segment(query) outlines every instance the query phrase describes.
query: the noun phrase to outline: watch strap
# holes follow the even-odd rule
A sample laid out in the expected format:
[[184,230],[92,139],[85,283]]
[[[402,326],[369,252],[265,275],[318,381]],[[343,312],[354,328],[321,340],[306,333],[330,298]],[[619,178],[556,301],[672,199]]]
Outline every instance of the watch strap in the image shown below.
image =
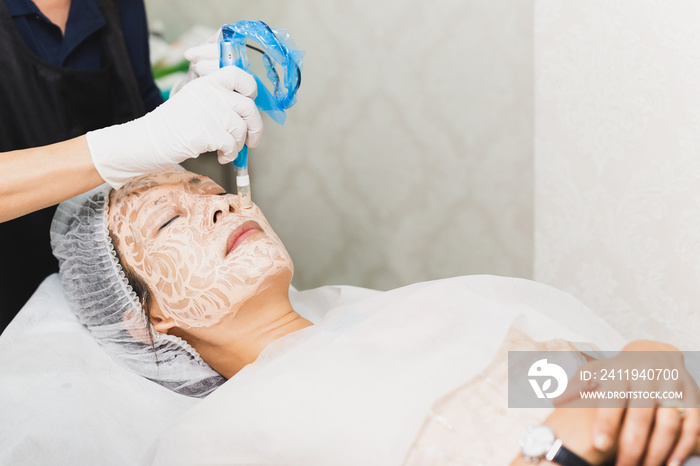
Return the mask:
[[563,446],[561,439],[557,439],[550,450],[545,457],[548,460],[563,466],[591,466],[589,462],[579,456],[570,450]]

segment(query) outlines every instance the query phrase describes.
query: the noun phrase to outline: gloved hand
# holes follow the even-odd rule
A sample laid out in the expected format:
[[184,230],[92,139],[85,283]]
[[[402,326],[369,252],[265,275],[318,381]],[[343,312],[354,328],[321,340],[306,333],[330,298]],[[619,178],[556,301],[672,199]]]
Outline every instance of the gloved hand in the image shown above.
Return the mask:
[[170,91],[170,98],[182,89],[184,85],[197,78],[205,76],[219,69],[220,51],[218,41],[221,31],[220,29],[204,43],[190,48],[185,52],[184,56],[190,63],[189,69],[184,79],[176,84]]
[[262,119],[254,101],[258,89],[253,77],[239,68],[231,66],[217,70],[209,75],[189,83],[173,97],[143,117],[127,123],[89,132],[86,136],[93,163],[101,177],[116,189],[132,177],[170,166],[209,151],[217,150],[219,162],[223,164],[234,160],[244,143],[252,148],[258,146],[262,133]]

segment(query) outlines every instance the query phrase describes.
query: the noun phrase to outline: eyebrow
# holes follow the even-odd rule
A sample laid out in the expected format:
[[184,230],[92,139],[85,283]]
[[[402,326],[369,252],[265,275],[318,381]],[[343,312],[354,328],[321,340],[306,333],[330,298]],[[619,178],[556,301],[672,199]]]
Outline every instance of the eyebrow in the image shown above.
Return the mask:
[[115,199],[114,197],[115,202],[120,202],[125,201],[131,197],[138,197],[145,192],[153,187],[153,185],[148,185],[146,186],[140,187],[127,192],[122,192],[113,189],[110,194],[115,193]]
[[[147,184],[146,186],[142,186],[131,191],[127,192],[118,192],[118,190],[112,190],[110,193],[110,202],[125,202],[133,197],[137,198],[147,191],[156,186],[159,186],[156,184]],[[204,181],[200,176],[194,176],[186,182],[190,185],[196,185]],[[224,195],[228,193],[224,192],[218,195]],[[211,180],[207,180],[214,184],[216,184]]]

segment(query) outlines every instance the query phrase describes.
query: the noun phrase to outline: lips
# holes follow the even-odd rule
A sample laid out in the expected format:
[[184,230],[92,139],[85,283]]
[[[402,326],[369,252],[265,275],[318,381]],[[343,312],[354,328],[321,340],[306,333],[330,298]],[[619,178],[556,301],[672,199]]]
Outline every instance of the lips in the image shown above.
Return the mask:
[[227,255],[250,237],[259,232],[263,231],[257,222],[251,220],[245,222],[232,231],[228,237],[226,243],[225,256]]

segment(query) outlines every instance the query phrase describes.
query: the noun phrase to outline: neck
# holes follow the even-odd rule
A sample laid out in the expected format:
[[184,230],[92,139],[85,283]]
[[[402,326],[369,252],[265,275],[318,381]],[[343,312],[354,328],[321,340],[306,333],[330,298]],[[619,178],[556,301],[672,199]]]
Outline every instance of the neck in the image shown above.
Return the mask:
[[71,2],[71,0],[34,0],[35,4],[44,15],[53,23],[60,28],[61,32],[65,35],[65,29],[69,13]]
[[247,365],[253,363],[264,349],[272,342],[293,332],[313,325],[294,311],[289,300],[287,288],[282,292],[273,292],[261,293],[244,304],[236,313],[229,316],[220,322],[210,327],[179,330],[184,334],[179,335],[191,344],[211,367],[225,377],[230,378]]

